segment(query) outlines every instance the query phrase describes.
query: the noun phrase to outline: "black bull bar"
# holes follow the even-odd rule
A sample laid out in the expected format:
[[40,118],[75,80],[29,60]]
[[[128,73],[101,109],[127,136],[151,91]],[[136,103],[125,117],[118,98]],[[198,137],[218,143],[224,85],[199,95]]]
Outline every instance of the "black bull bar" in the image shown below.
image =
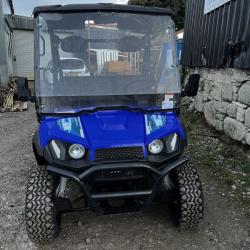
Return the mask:
[[[160,167],[161,171],[151,166],[151,164],[144,162],[121,163],[117,163],[101,164],[93,166],[89,168],[82,173],[78,173],[71,171],[58,167],[48,165],[47,171],[58,176],[65,177],[73,181],[79,185],[85,197],[93,211],[99,214],[103,213],[102,209],[99,207],[97,201],[102,200],[113,198],[125,198],[144,197],[146,198],[145,207],[153,202],[163,178],[172,170],[178,167],[180,167],[184,164],[190,160],[185,157],[181,157],[183,158],[178,159],[171,163],[165,164]],[[127,191],[99,193],[91,193],[86,186],[85,182],[90,175],[98,171],[112,170],[117,171],[128,169],[143,169],[151,171],[157,177],[152,189],[133,191]]]

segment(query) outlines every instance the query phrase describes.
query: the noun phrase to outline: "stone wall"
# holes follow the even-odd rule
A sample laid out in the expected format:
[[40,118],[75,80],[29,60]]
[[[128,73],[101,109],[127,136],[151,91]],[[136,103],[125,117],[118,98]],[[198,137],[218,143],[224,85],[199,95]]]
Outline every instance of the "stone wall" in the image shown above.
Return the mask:
[[196,68],[187,69],[188,74],[185,80],[187,81],[189,75],[195,73],[199,73],[201,77],[200,82],[199,91],[197,95],[194,99],[194,106],[197,111],[203,112],[208,123],[216,129],[226,134],[234,140],[250,145],[250,71],[245,71],[234,69],[218,69]]

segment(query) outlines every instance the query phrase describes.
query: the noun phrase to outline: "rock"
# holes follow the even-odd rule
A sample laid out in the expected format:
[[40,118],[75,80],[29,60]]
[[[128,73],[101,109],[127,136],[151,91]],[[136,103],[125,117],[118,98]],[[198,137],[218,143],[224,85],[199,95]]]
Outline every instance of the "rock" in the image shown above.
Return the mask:
[[204,108],[204,114],[207,121],[209,125],[215,127],[216,113],[215,105],[215,101],[212,101],[205,103]]
[[194,105],[196,110],[200,112],[204,112],[204,104],[202,100],[202,92],[197,92],[199,93],[195,96],[194,101]]
[[210,100],[210,96],[205,92],[203,92],[202,95],[202,101],[205,102],[209,101]]
[[218,101],[222,101],[222,86],[218,84],[214,84],[211,94],[212,99]]
[[223,131],[224,129],[224,123],[222,119],[222,121],[220,120],[216,120],[215,123],[214,128],[215,126],[215,129],[219,131]]
[[227,113],[227,109],[228,103],[226,102],[215,102],[215,106],[217,111],[221,113],[226,114]]
[[226,111],[229,116],[233,118],[236,118],[237,109],[237,105],[232,103],[228,105]]
[[91,240],[90,238],[86,238],[85,240],[86,244],[90,244]]
[[239,90],[242,85],[242,83],[240,82],[231,82],[232,86],[233,86],[232,91],[233,89],[233,93],[238,93]]
[[246,127],[250,128],[250,108],[248,108],[245,113],[245,123]]
[[231,189],[232,187],[232,190],[236,191],[235,190],[237,189],[236,185],[232,185]]
[[233,93],[233,101],[237,102],[236,101],[238,100],[238,94],[237,93]]
[[246,136],[246,142],[249,146],[250,144],[250,133],[247,133]]
[[203,91],[205,86],[205,82],[204,78],[200,78],[199,86],[199,90],[202,91]]
[[224,121],[224,128],[225,134],[232,138],[233,139],[238,141],[242,141],[245,137],[246,133],[246,129],[244,125],[240,122],[232,118],[228,117],[226,117]]
[[217,113],[216,116],[216,120],[223,121],[224,121],[225,117],[225,114]]
[[243,109],[239,107],[237,109],[236,119],[241,122],[244,122],[245,118],[245,109]]
[[194,103],[191,103],[188,109],[188,112],[193,112],[195,110],[195,106]]
[[83,225],[81,221],[78,221],[77,225],[82,228],[83,228]]
[[234,87],[232,83],[230,82],[223,84],[222,89],[222,99],[223,101],[227,101],[232,102],[233,100],[233,87]]
[[242,103],[250,106],[250,81],[247,82],[243,85],[242,86],[239,91],[238,96],[239,103],[240,102]]
[[205,81],[204,91],[209,94],[212,92],[214,84],[212,81],[206,80],[208,81]]
[[214,101],[210,101],[210,102],[205,103],[204,108],[204,114],[207,121],[209,125],[214,127],[216,129],[220,131],[223,131],[223,123],[225,116],[223,113],[217,113],[217,107],[220,111],[222,108],[219,103],[219,102]]
[[238,106],[236,107],[239,107],[243,109],[247,109],[247,105],[243,104],[239,102],[234,102],[232,103]]

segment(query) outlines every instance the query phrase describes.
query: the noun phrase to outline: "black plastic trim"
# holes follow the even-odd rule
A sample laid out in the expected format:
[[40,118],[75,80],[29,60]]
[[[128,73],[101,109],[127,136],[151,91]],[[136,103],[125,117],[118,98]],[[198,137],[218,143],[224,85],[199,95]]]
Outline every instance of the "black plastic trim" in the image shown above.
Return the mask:
[[141,112],[146,114],[149,113],[159,113],[174,112],[178,114],[179,114],[180,110],[180,108],[166,109],[156,109],[148,110],[141,108],[132,108],[125,106],[114,106],[112,107],[101,107],[95,108],[91,110],[82,110],[78,112],[59,113],[37,113],[39,120],[40,120],[44,117],[71,117],[78,116],[84,114],[88,114],[95,113],[100,111],[113,110],[111,111],[122,110],[126,110],[132,112]]
[[141,197],[148,196],[152,194],[152,190],[145,190],[143,191],[133,191],[125,192],[107,193],[95,194],[91,194],[91,198],[95,200],[101,200],[113,198],[126,198]]
[[88,12],[119,12],[136,13],[147,14],[164,15],[168,15],[175,16],[174,12],[170,9],[164,8],[150,7],[146,7],[135,5],[123,5],[108,3],[99,3],[97,4],[79,4],[59,5],[55,5],[39,6],[34,8],[33,13],[35,17],[40,13],[67,13]]
[[[49,165],[47,168],[48,171],[56,175],[65,177],[70,179],[77,183],[80,187],[84,195],[89,203],[91,208],[98,214],[103,213],[103,211],[95,200],[101,200],[109,198],[141,197],[144,196],[146,197],[146,201],[144,207],[145,208],[152,203],[159,189],[162,180],[169,172],[178,167],[180,167],[190,159],[183,157],[169,164],[163,165],[161,171],[154,168],[151,164],[147,163],[136,162],[132,163],[101,164],[97,166],[92,167],[85,171],[80,174],[53,166]],[[98,171],[110,169],[108,170],[115,170],[124,169],[129,168],[133,169],[136,168],[149,169],[152,173],[157,175],[157,178],[153,187],[152,190],[123,191],[123,192],[95,193],[91,194],[85,184],[86,181],[90,175]]]

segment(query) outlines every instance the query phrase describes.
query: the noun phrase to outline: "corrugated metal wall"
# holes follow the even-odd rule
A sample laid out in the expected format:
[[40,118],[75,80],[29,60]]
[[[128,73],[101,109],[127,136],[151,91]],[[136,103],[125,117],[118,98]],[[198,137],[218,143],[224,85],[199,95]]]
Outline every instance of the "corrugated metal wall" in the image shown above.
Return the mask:
[[250,0],[233,0],[210,12],[208,14],[204,14],[204,6],[205,0],[186,0],[186,10],[184,34],[184,46],[181,63],[186,66],[209,67],[232,67],[244,69],[250,69]]
[[29,17],[16,15],[12,17],[12,23],[13,29],[26,30],[33,30],[33,18],[31,17]]

